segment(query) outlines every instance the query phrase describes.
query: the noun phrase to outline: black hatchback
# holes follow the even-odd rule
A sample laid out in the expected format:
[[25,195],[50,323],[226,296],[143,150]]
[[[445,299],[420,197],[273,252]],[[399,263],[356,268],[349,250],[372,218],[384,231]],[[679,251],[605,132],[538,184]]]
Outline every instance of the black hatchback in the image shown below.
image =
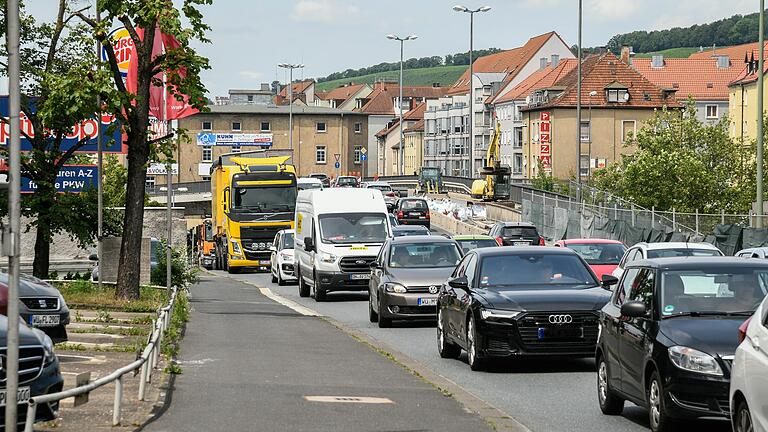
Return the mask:
[[399,201],[396,211],[396,216],[399,224],[404,225],[421,225],[430,228],[430,211],[426,200],[421,198],[402,198]]
[[545,246],[544,238],[540,235],[536,227],[532,224],[528,222],[497,222],[490,230],[489,235],[495,238],[500,246]]
[[738,328],[754,311],[768,291],[768,261],[728,257],[687,257],[683,258],[663,258],[637,261],[628,265],[610,300],[601,311],[600,324],[601,331],[596,352],[596,362],[598,366],[598,402],[603,414],[616,415],[622,412],[625,399],[648,409],[651,429],[655,431],[678,430],[676,422],[681,419],[729,416],[729,388],[732,360],[738,344]]

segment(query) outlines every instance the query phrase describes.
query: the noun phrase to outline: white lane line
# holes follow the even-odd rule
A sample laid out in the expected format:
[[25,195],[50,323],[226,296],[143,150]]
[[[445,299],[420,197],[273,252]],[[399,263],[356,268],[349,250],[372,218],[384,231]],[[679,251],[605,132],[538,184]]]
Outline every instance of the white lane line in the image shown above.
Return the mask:
[[261,293],[267,297],[305,316],[313,316],[315,317],[322,316],[321,314],[313,310],[299,304],[291,300],[285,298],[279,295],[272,292],[269,288],[263,287],[258,287]]
[[391,404],[395,402],[387,398],[356,396],[304,396],[304,399],[311,402],[334,403],[348,403],[371,404]]

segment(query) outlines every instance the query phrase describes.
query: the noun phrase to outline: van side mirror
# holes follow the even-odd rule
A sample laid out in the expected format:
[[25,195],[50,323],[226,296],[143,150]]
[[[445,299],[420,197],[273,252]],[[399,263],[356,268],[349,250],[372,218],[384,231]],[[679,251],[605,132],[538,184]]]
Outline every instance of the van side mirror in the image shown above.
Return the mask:
[[275,246],[274,245],[270,245],[272,246],[269,246],[269,250],[272,252],[276,252],[277,250]]
[[374,261],[370,263],[370,267],[373,271],[374,270],[382,268],[382,267],[381,263],[377,261]]
[[640,301],[630,301],[624,303],[621,307],[621,315],[627,317],[632,318],[636,318],[641,317],[646,315],[647,309],[644,303]]
[[98,255],[95,253],[93,253],[89,255],[88,259],[91,261],[99,261]]
[[618,278],[612,275],[606,274],[604,274],[601,279],[601,283],[602,287],[606,289],[610,289],[611,286],[615,285],[619,282]]
[[469,289],[468,280],[466,276],[459,276],[461,277],[453,278],[448,280],[448,285],[453,288],[462,290],[469,291]]
[[315,246],[311,237],[305,237],[304,240],[304,247],[305,251],[309,252],[314,250],[314,246]]

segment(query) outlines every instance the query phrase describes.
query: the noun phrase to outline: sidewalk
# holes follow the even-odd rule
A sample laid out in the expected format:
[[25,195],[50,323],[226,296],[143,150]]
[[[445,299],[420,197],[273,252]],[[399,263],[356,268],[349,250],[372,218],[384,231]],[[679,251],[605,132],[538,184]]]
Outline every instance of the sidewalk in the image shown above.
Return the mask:
[[468,413],[453,399],[442,394],[398,365],[319,318],[303,316],[265,297],[252,286],[221,277],[204,275],[200,284],[192,288],[191,299],[192,310],[180,358],[183,373],[176,378],[170,407],[157,419],[144,429],[153,432],[226,430],[235,431],[478,431],[490,429],[479,417]]

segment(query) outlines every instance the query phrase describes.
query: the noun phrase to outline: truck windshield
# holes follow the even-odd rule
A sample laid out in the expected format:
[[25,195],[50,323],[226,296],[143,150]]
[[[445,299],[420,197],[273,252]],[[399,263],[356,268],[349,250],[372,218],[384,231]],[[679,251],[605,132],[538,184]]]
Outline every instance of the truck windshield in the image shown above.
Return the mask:
[[347,213],[343,214],[334,214],[320,215],[319,220],[321,238],[324,243],[332,243],[336,244],[351,243],[383,243],[387,237],[387,223],[385,214],[373,213]]
[[248,210],[258,212],[293,212],[295,209],[296,196],[297,194],[295,185],[289,186],[250,187],[242,188],[235,188],[233,203],[233,207],[236,209]]

